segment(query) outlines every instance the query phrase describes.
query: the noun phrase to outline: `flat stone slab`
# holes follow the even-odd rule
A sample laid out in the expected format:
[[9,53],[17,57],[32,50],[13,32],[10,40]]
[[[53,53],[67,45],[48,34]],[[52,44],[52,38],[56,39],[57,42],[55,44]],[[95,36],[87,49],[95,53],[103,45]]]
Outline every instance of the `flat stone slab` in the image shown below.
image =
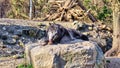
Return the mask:
[[26,53],[28,61],[28,63],[31,62],[33,64],[34,68],[98,68],[96,67],[104,68],[105,65],[104,56],[100,48],[96,43],[88,41],[82,41],[80,42],[73,42],[69,44],[68,43],[66,44],[51,45],[43,46],[37,45],[39,46],[32,45],[28,45],[31,47],[27,47]]

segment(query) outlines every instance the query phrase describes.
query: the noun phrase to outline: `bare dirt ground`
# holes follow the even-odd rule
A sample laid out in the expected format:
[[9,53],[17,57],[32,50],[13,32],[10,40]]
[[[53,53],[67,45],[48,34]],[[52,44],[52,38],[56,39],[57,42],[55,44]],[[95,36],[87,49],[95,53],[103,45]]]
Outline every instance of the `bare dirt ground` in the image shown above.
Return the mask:
[[10,57],[1,57],[0,60],[0,68],[15,68],[20,64],[26,63],[25,62],[24,58],[19,59],[15,59]]

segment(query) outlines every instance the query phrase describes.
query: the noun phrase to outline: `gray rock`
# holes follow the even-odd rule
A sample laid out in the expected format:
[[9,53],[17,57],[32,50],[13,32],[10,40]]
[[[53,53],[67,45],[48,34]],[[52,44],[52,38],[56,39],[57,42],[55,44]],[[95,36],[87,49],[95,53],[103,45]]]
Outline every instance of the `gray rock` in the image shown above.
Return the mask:
[[97,38],[99,36],[98,33],[97,34],[95,30],[91,31],[88,32],[90,37]]
[[87,36],[91,35],[90,34],[89,32],[83,32],[82,34],[86,35]]
[[75,21],[73,22],[74,26],[77,26],[75,28],[76,30],[85,31],[88,26],[88,25],[82,22]]
[[36,38],[40,39],[46,36],[46,31],[44,30],[39,30],[36,35]]
[[109,68],[120,68],[120,58],[116,57],[106,57],[106,62],[107,60],[106,67]]
[[6,53],[11,54],[15,53],[15,51],[11,50],[7,50]]
[[17,40],[21,38],[17,35],[13,35],[10,37]]
[[0,30],[0,38],[1,40],[2,33]]
[[8,46],[1,44],[0,43],[0,48],[6,48]]
[[11,56],[16,59],[24,58],[24,55],[22,54],[18,54]]
[[14,31],[13,35],[14,34],[15,35],[22,36],[22,29],[21,29]]
[[26,53],[27,64],[31,64],[31,60],[32,61],[30,57],[30,51],[35,47],[40,45],[38,44],[34,44],[36,43],[32,44],[30,43],[29,45],[29,43],[25,45],[25,55]]
[[35,45],[29,45],[25,48],[26,50],[27,59],[30,59],[28,60],[27,60],[29,64],[30,60],[32,64],[33,64],[34,68],[105,68],[104,66],[105,63],[103,54],[100,48],[96,43],[87,41],[78,42],[78,44],[76,40],[76,42],[69,44],[64,44],[52,45],[42,46],[38,46],[34,44]]
[[94,29],[92,28],[94,27],[90,26],[88,28],[90,31]]
[[6,27],[5,26],[1,29],[6,30]]
[[108,45],[107,44],[106,39],[94,38],[89,38],[90,40],[95,42],[101,45],[101,47]]
[[8,38],[8,34],[2,34],[1,37],[2,40],[7,40]]
[[109,49],[110,49],[110,46],[108,46],[108,41],[107,43],[106,39],[96,38],[89,38],[89,40],[96,42],[101,48],[104,53]]
[[6,31],[10,33],[15,33],[13,32],[17,30],[13,27],[15,26],[7,26],[6,28],[8,29]]
[[13,45],[17,44],[16,43],[16,39],[12,38],[8,38],[7,40],[3,41],[4,44]]
[[22,54],[24,51],[23,47],[22,47],[18,45],[14,46],[12,50],[16,51],[20,54]]
[[0,39],[0,48],[6,48],[7,46],[3,44],[3,43]]

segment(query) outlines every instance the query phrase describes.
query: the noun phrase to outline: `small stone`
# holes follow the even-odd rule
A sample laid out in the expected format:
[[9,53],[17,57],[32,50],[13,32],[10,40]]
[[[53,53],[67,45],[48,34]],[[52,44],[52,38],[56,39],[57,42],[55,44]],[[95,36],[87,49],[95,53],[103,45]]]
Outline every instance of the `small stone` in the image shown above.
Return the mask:
[[18,37],[20,36],[14,35],[11,37],[17,40],[21,37]]
[[89,32],[84,32],[81,34],[88,35],[89,35]]
[[8,54],[12,54],[14,52],[11,50],[7,50],[6,53]]
[[0,41],[0,48],[6,48],[7,46],[2,43],[4,42]]
[[107,30],[111,31],[113,30],[109,27],[106,27]]
[[85,30],[87,27],[88,26],[84,23],[77,23],[76,26],[77,26],[77,30]]
[[12,45],[15,45],[16,43],[16,39],[12,38],[10,38],[8,39],[4,41],[3,40],[4,44]]
[[19,39],[18,44],[19,46],[24,47],[24,43],[20,40]]
[[109,34],[111,34],[111,32],[109,31],[106,32]]
[[74,21],[73,24],[74,25],[79,23],[79,21]]
[[14,58],[17,58],[17,56],[15,55],[11,56]]
[[41,39],[41,38],[46,36],[46,31],[42,30],[39,30],[36,35],[37,38],[40,39]]
[[98,28],[97,27],[93,27],[93,30],[98,31]]
[[96,36],[93,36],[93,38],[96,38]]
[[22,34],[27,35],[29,35],[29,29],[23,29],[22,32]]
[[24,55],[17,54],[15,55],[11,56],[15,59],[24,58]]
[[91,31],[92,29],[93,31],[93,27],[90,26],[90,27],[87,28]]
[[39,23],[38,26],[43,29],[44,28],[46,28],[46,25],[41,23]]
[[8,32],[10,33],[14,33],[15,29],[16,28],[11,27],[10,25],[7,29]]
[[106,25],[102,25],[102,27],[104,30],[107,26]]
[[10,54],[12,55],[19,54],[17,53],[19,52],[14,49],[12,49]]
[[4,30],[6,30],[6,27],[1,28]]
[[0,48],[6,48],[6,46],[5,45],[1,45],[0,43]]
[[95,30],[91,31],[89,31],[89,35],[94,38],[97,38],[98,36],[98,32],[97,34]]
[[8,36],[7,34],[3,34],[1,37],[2,40],[7,40]]
[[15,32],[14,30],[14,35],[22,36],[22,30],[16,30]]

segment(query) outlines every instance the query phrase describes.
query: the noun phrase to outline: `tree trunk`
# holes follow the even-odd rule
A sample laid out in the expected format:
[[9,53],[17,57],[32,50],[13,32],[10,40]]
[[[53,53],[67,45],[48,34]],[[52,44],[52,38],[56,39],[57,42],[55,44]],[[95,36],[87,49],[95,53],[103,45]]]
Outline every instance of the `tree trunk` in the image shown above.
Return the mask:
[[32,0],[29,0],[30,9],[29,12],[29,18],[32,19]]
[[105,53],[105,56],[111,56],[113,52],[115,56],[118,56],[120,52],[120,2],[119,2],[116,0],[114,0],[112,7],[113,9],[113,41],[112,48]]

